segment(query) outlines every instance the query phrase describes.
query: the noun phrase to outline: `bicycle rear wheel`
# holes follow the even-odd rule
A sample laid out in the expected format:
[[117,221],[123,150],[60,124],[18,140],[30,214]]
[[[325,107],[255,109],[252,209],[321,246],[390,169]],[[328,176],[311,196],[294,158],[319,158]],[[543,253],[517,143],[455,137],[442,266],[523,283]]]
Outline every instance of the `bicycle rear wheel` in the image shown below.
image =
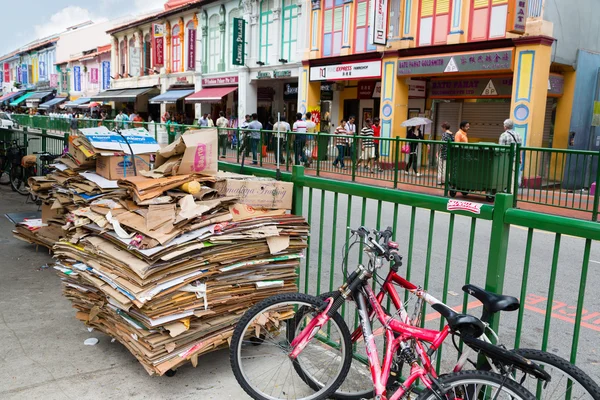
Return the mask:
[[[273,296],[262,301],[246,312],[234,330],[230,348],[230,360],[234,375],[243,389],[254,399],[298,399],[313,400],[326,398],[337,389],[346,376],[350,367],[352,350],[349,331],[340,315],[335,313],[328,323],[324,325],[295,360],[288,357],[292,349],[291,342],[300,327],[304,327],[317,315],[326,303],[317,297],[296,293]],[[317,383],[312,387],[306,382]]]
[[439,393],[435,393],[431,390],[424,391],[416,400],[434,400],[445,399],[450,400],[463,399],[467,400],[476,399],[515,400],[535,400],[535,397],[526,389],[508,377],[504,377],[495,373],[484,371],[464,371],[440,376],[439,381],[446,390],[444,394]]
[[[564,359],[554,354],[534,349],[514,349],[515,352],[543,367],[545,371],[551,375],[551,381],[544,387],[543,383],[539,383],[537,379],[528,376],[522,384],[525,387],[539,398],[546,400],[562,400],[569,399],[584,400],[589,399],[600,400],[600,387],[586,373],[576,366]],[[523,377],[523,373],[519,371],[516,377],[517,382],[521,382]]]
[[34,167],[28,167],[26,168],[20,165],[13,165],[10,173],[10,177],[11,185],[12,189],[22,195],[29,195],[28,178],[36,175]]

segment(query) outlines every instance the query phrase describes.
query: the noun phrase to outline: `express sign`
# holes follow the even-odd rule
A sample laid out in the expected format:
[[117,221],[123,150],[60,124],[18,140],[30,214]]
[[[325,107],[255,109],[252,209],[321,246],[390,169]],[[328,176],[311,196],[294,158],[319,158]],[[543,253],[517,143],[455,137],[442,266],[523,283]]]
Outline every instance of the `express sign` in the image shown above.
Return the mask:
[[381,60],[372,61],[351,63],[326,66],[310,67],[310,81],[324,81],[347,80],[352,80],[370,78],[380,78],[381,74]]

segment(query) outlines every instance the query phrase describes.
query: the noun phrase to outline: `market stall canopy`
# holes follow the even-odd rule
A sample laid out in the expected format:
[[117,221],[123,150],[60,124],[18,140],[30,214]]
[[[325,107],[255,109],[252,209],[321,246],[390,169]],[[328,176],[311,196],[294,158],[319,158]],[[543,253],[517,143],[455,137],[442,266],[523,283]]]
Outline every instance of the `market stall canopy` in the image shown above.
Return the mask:
[[18,91],[20,92],[11,92],[4,95],[0,97],[0,103],[13,99],[23,94],[25,92],[21,91]]
[[81,106],[90,102],[91,101],[90,98],[85,97],[81,97],[77,99],[69,102],[64,105],[65,108],[77,108]]
[[106,102],[110,101],[127,102],[131,102],[135,101],[138,96],[143,95],[151,91],[157,89],[153,86],[151,87],[128,89],[119,89],[107,90],[96,95],[92,96],[91,101],[99,101]]
[[45,110],[58,105],[63,102],[67,100],[67,97],[57,97],[55,98],[39,105],[39,109]]
[[8,105],[13,106],[18,106],[23,102],[30,97],[34,95],[34,92],[30,92],[25,94],[13,101]]
[[186,101],[195,102],[216,102],[221,101],[222,98],[232,92],[239,88],[236,86],[227,86],[223,87],[212,87],[203,89],[185,98]]
[[36,102],[36,101],[39,102],[46,97],[52,94],[54,92],[50,91],[40,91],[36,92],[33,92],[31,96],[27,99],[27,101]]
[[152,104],[171,103],[175,103],[179,100],[194,93],[194,90],[170,90],[151,99],[148,101]]

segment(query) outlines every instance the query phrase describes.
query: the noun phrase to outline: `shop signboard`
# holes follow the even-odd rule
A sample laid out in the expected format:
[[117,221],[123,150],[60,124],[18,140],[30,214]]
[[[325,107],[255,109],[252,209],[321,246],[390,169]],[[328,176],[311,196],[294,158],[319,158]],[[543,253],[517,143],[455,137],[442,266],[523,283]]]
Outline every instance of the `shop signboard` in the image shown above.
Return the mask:
[[319,81],[352,80],[372,78],[380,78],[381,74],[381,60],[372,60],[374,61],[357,62],[324,66],[316,66],[310,68],[310,81]]
[[22,64],[21,67],[21,83],[26,84],[28,83],[28,68],[27,64]]
[[460,79],[446,79],[432,80],[430,98],[479,98],[483,97],[498,98],[511,98],[513,81],[512,77],[498,78],[486,78]]
[[154,57],[153,64],[155,66],[160,66],[164,65],[164,38],[165,28],[164,24],[153,24],[153,30],[152,28],[153,38],[152,36],[153,44],[153,59]]
[[526,30],[526,24],[528,13],[528,0],[509,0],[508,5],[507,23],[506,30],[508,32],[516,34],[524,34]]
[[188,56],[187,69],[190,70],[195,70],[196,46],[196,29],[189,29],[188,32]]
[[9,63],[4,63],[4,82],[9,82],[10,80],[10,67]]
[[358,99],[372,99],[373,97],[377,81],[360,81],[358,84]]
[[374,44],[385,45],[387,40],[388,18],[388,0],[374,0],[374,6],[373,19],[371,31],[371,43]]
[[410,79],[408,83],[409,87],[409,97],[414,98],[425,98],[426,96],[426,89],[427,81],[415,80]]
[[94,84],[98,84],[98,68],[91,68],[90,70],[90,74],[89,79],[90,83]]
[[245,20],[242,18],[233,18],[233,31],[232,62],[233,65],[243,66],[245,63]]
[[564,77],[561,75],[557,75],[551,74],[549,78],[548,91],[548,95],[551,96],[562,96],[564,92]]
[[257,79],[270,79],[272,76],[270,71],[258,71],[257,74]]
[[288,83],[284,84],[284,91],[283,96],[285,101],[296,100],[297,100],[298,94],[298,84],[297,82],[295,83]]
[[507,72],[512,71],[514,54],[513,49],[501,49],[487,51],[438,55],[439,56],[419,57],[398,60],[398,76],[427,76],[447,74],[454,74],[480,72]]
[[214,86],[230,86],[237,85],[238,83],[238,76],[227,76],[225,77],[219,77],[203,78],[202,81],[202,85],[203,87]]
[[328,82],[323,82],[321,83],[320,94],[320,99],[323,100],[333,100],[333,84]]
[[74,87],[73,90],[77,92],[81,92],[81,67],[79,66],[74,66],[73,69],[73,83]]
[[140,76],[141,64],[141,55],[140,48],[135,46],[129,46],[129,74],[135,77]]
[[102,64],[102,77],[103,75],[102,84],[102,90],[106,90],[109,89],[111,76],[110,75],[110,62],[108,61],[103,61]]
[[281,70],[277,71],[274,71],[273,73],[273,77],[276,78],[284,78],[291,77],[292,75],[292,71],[290,70]]
[[58,86],[58,74],[50,74],[50,86],[53,88],[57,88]]

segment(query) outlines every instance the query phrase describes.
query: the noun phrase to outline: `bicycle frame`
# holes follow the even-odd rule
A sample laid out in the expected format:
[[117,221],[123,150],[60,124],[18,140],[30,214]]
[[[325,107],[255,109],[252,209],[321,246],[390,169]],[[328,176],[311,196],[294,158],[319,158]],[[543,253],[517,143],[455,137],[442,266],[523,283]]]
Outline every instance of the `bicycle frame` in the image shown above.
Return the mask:
[[[361,323],[361,328],[365,338],[365,345],[376,397],[383,400],[387,399],[386,394],[386,388],[395,354],[400,347],[401,343],[415,339],[417,353],[423,366],[419,365],[416,359],[411,363],[411,370],[409,376],[389,400],[396,400],[402,397],[412,386],[417,379],[421,379],[424,385],[430,389],[434,386],[430,376],[436,378],[437,376],[425,348],[421,342],[431,343],[430,351],[436,351],[450,333],[448,325],[441,331],[419,328],[393,318],[386,313],[370,286],[365,284],[362,288],[356,291],[355,300]],[[307,325],[291,343],[292,350],[289,357],[295,359],[323,326],[330,318],[328,314],[333,303],[330,297],[327,308],[310,321]],[[384,326],[389,327],[385,332],[387,344],[384,357],[383,364],[380,364],[367,306],[365,295],[368,299],[373,311]]]

